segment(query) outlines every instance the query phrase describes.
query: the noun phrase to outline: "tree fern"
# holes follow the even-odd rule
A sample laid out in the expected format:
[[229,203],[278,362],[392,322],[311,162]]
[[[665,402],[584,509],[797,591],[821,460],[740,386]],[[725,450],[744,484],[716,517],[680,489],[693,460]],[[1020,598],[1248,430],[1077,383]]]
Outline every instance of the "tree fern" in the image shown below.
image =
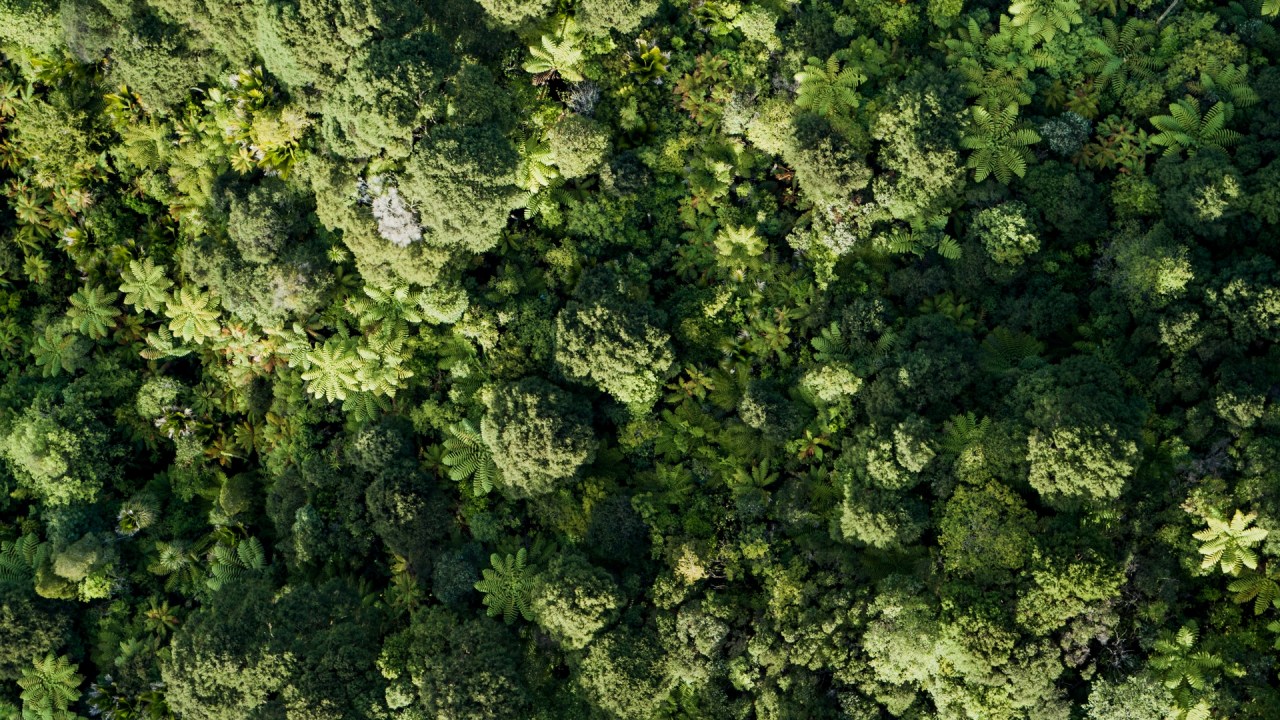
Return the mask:
[[122,142],[119,146],[121,156],[129,163],[141,169],[156,169],[162,165],[168,150],[173,146],[172,131],[168,124],[149,122],[131,122],[121,126],[119,130]]
[[363,327],[406,321],[410,323],[419,323],[423,321],[420,294],[415,294],[408,285],[399,285],[388,288],[381,288],[367,283],[363,289],[366,298],[355,297],[349,300],[347,306],[348,311],[359,320]]
[[120,297],[117,292],[107,290],[100,285],[83,287],[72,295],[70,299],[71,306],[66,313],[82,334],[94,339],[106,338],[108,331],[116,326],[116,319],[121,312],[111,304]]
[[1223,666],[1223,661],[1218,657],[1202,650],[1195,650],[1198,632],[1197,625],[1193,622],[1185,625],[1175,634],[1166,631],[1154,644],[1155,654],[1151,659],[1151,665],[1157,672],[1165,686],[1173,690],[1188,688],[1201,691],[1208,686],[1210,675]]
[[211,590],[219,590],[227,583],[265,569],[266,565],[265,552],[260,542],[251,536],[231,545],[220,543],[214,546],[210,552],[209,576],[205,582]]
[[444,452],[441,458],[442,464],[447,467],[450,478],[456,482],[471,480],[473,493],[478,496],[484,496],[492,490],[494,478],[498,475],[498,470],[487,447],[483,442],[479,432],[470,421],[464,419],[447,427],[448,434],[443,443]]
[[556,75],[570,82],[580,82],[585,79],[580,70],[583,59],[583,52],[576,47],[575,39],[571,34],[561,38],[558,42],[549,36],[543,34],[539,45],[528,47],[531,58],[522,65],[527,72],[544,77]]
[[[877,246],[893,254],[912,254],[923,258],[931,249],[946,260],[958,260],[963,252],[960,244],[950,235],[933,226],[928,221],[913,227],[896,226],[876,238]],[[945,224],[946,217],[941,217]]]
[[146,346],[140,353],[143,358],[151,360],[182,357],[194,351],[191,347],[177,344],[173,335],[167,327],[161,326],[153,332],[147,334],[143,339]]
[[1199,101],[1191,97],[1187,97],[1169,106],[1170,114],[1153,117],[1150,122],[1159,132],[1149,137],[1152,144],[1166,147],[1164,155],[1171,155],[1186,151],[1193,154],[1202,148],[1214,148],[1224,150],[1240,140],[1243,135],[1225,127],[1232,113],[1232,105],[1221,101],[1217,102],[1205,114],[1201,114]]
[[1009,7],[1012,27],[1016,28],[1026,36],[1037,41],[1050,42],[1059,31],[1065,33],[1074,25],[1083,22],[1079,0],[1014,0]]
[[30,351],[35,359],[36,366],[40,368],[44,377],[54,377],[64,372],[74,372],[79,366],[84,354],[80,339],[73,333],[68,332],[62,323],[46,325],[42,334],[36,335]]
[[1247,573],[1228,584],[1228,589],[1235,594],[1233,601],[1243,604],[1252,600],[1254,604],[1254,612],[1257,616],[1270,607],[1280,608],[1280,586],[1277,582],[1280,576],[1272,571],[1264,573]]
[[964,58],[959,64],[956,69],[964,79],[963,88],[981,106],[987,108],[1002,108],[1011,103],[1026,105],[1030,103],[1036,87],[1028,68],[1016,67],[1011,69],[1003,67],[990,67],[972,58]]
[[136,498],[123,502],[117,514],[117,534],[126,537],[131,537],[154,524],[157,518],[157,509],[153,501],[143,498]]
[[1237,509],[1229,522],[1218,518],[1205,518],[1208,527],[1192,535],[1203,543],[1199,549],[1200,554],[1204,556],[1201,567],[1207,569],[1219,564],[1224,573],[1235,575],[1243,568],[1257,569],[1257,553],[1251,548],[1264,540],[1268,532],[1262,528],[1250,527],[1257,513],[1244,514]]
[[530,193],[536,193],[552,184],[560,175],[555,165],[555,156],[548,144],[536,137],[529,137],[517,147],[519,158],[516,173],[516,184]]
[[148,566],[148,572],[165,578],[164,586],[166,591],[193,594],[198,588],[204,574],[199,563],[199,556],[190,544],[180,539],[170,542],[157,541],[155,545],[156,554]]
[[128,268],[123,271],[120,291],[125,293],[124,302],[133,307],[136,312],[148,311],[159,314],[169,301],[168,289],[173,283],[167,278],[165,266],[156,266],[150,258],[146,258],[141,261],[131,261]]
[[361,391],[381,396],[393,397],[414,374],[404,366],[407,355],[405,348],[407,337],[407,329],[401,322],[390,325],[385,325],[377,332],[362,339],[355,348],[358,361],[355,377]]
[[838,322],[832,322],[826,327],[822,328],[817,336],[811,339],[810,343],[814,350],[814,359],[820,362],[836,362],[848,360],[849,344],[847,338],[843,335]]
[[352,421],[359,423],[368,422],[376,419],[379,415],[391,411],[391,406],[385,396],[378,395],[367,391],[361,390],[349,393],[342,403],[343,412],[348,414]]
[[978,420],[973,412],[953,416],[946,424],[943,438],[941,444],[944,450],[952,453],[959,454],[974,443],[979,442],[991,427],[991,420],[987,417]]
[[527,620],[532,620],[529,604],[529,592],[526,563],[526,550],[522,547],[515,556],[509,554],[504,558],[494,553],[490,559],[492,568],[483,570],[481,579],[473,586],[483,593],[483,602],[486,606],[488,615],[492,617],[502,616],[507,625],[515,621],[517,613]]
[[22,690],[20,697],[23,702],[23,720],[73,720],[78,716],[67,708],[80,697],[78,688],[83,679],[67,656],[56,656],[51,651],[43,658],[36,658],[32,666],[17,681]]
[[1092,73],[1118,97],[1126,95],[1133,82],[1150,82],[1155,76],[1155,71],[1158,66],[1153,49],[1155,42],[1155,34],[1147,21],[1132,17],[1119,29],[1111,19],[1102,19],[1102,36],[1093,39],[1091,48],[1092,58],[1085,67],[1088,72]]
[[[1175,707],[1173,711],[1168,715],[1168,720],[1209,720],[1213,717],[1212,712],[1212,707],[1209,700],[1202,698],[1190,700],[1188,705]],[[1175,702],[1179,699],[1175,695]]]
[[1014,332],[1002,327],[997,327],[985,338],[981,345],[980,365],[984,370],[996,374],[1002,374],[1015,370],[1024,359],[1037,356],[1045,350],[1045,345],[1033,337],[1024,333]]
[[12,541],[6,541],[0,542],[0,579],[10,580],[21,579],[29,579],[34,575],[35,570],[48,555],[49,551],[47,543],[41,543],[36,535],[28,533]]
[[209,293],[201,291],[193,287],[182,287],[166,302],[165,313],[171,320],[168,327],[176,336],[186,341],[200,343],[219,334],[220,330],[217,308],[217,301]]
[[971,122],[961,135],[960,144],[962,148],[972,151],[967,161],[967,167],[974,170],[974,180],[980,182],[993,174],[1000,183],[1008,183],[1014,176],[1023,177],[1033,156],[1028,146],[1040,141],[1040,136],[1028,125],[1018,119],[1018,105],[1010,103],[1004,109],[992,112],[980,106],[971,107]]
[[796,106],[823,116],[840,116],[860,106],[860,98],[856,90],[868,77],[850,63],[842,64],[837,55],[831,55],[824,64],[818,57],[809,57],[803,71],[795,75],[798,86]]
[[1256,104],[1261,98],[1247,82],[1247,65],[1237,65],[1227,64],[1217,69],[1201,73],[1199,85],[1210,98],[1228,101],[1235,106],[1243,108]]
[[348,393],[359,389],[360,383],[356,375],[360,364],[360,360],[349,338],[335,337],[327,340],[323,345],[315,347],[307,354],[305,365],[307,369],[301,376],[307,383],[307,390],[311,395],[330,401],[346,399]]

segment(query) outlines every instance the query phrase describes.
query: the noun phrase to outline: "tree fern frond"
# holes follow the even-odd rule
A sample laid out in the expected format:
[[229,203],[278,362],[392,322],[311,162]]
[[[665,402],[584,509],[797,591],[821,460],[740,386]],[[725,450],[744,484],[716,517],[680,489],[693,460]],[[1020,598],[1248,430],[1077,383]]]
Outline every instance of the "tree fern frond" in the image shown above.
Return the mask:
[[168,289],[173,284],[166,276],[166,268],[162,265],[157,265],[149,258],[145,258],[141,261],[131,261],[127,269],[122,274],[122,283],[119,289],[125,294],[124,303],[133,307],[136,312],[149,311],[158,315],[169,300]]
[[526,564],[527,554],[525,548],[520,548],[515,556],[508,554],[505,558],[496,554],[490,555],[491,568],[482,571],[482,579],[473,586],[483,593],[483,602],[487,608],[487,613],[494,618],[501,615],[507,624],[514,622],[518,614],[528,620],[532,620],[529,604],[529,593]]
[[106,338],[109,330],[116,326],[116,319],[121,312],[111,304],[120,297],[117,292],[107,290],[101,285],[83,287],[71,296],[70,301],[71,307],[66,314],[75,323],[82,334],[94,339]]
[[1277,582],[1277,578],[1261,573],[1249,573],[1232,582],[1228,586],[1228,590],[1235,593],[1234,602],[1242,604],[1253,600],[1255,615],[1259,615],[1268,608],[1274,606],[1280,609],[1280,586]]
[[1205,556],[1202,562],[1202,568],[1209,568],[1219,564],[1223,572],[1233,575],[1238,574],[1241,568],[1257,569],[1257,555],[1251,548],[1264,540],[1268,533],[1265,529],[1250,526],[1256,517],[1256,513],[1245,514],[1237,509],[1231,521],[1227,521],[1212,517],[1204,519],[1208,527],[1194,534],[1193,537],[1203,542],[1198,552]]
[[483,442],[478,431],[469,421],[464,419],[448,427],[448,435],[443,443],[444,451],[441,462],[449,469],[449,475],[452,480],[459,482],[471,479],[473,493],[480,497],[491,491],[498,470],[487,447]]
[[980,364],[984,370],[997,374],[1006,373],[1017,367],[1025,358],[1037,356],[1044,350],[1045,345],[1030,335],[1011,331],[1003,327],[996,327],[982,342],[981,349]]

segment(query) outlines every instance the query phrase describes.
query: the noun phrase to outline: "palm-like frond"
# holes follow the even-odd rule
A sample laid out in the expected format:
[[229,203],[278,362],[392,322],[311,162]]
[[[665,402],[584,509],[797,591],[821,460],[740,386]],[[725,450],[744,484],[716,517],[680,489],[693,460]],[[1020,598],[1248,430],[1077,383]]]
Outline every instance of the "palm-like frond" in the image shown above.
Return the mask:
[[867,80],[867,76],[851,63],[842,63],[836,55],[832,55],[825,63],[815,57],[810,57],[803,71],[796,74],[795,78],[799,85],[796,101],[797,106],[823,116],[840,115],[859,106],[860,98],[857,93],[858,86]]
[[153,169],[162,166],[168,151],[173,146],[172,130],[167,124],[151,122],[131,122],[123,124],[120,128],[121,141],[120,152],[127,161],[140,168]]
[[1243,135],[1224,126],[1231,117],[1232,106],[1219,100],[1202,116],[1199,101],[1192,97],[1187,97],[1169,106],[1170,114],[1152,117],[1150,122],[1159,132],[1150,137],[1150,143],[1166,147],[1165,156],[1185,151],[1193,152],[1208,147],[1223,150],[1239,141]]
[[17,681],[22,690],[20,695],[23,705],[23,718],[34,720],[70,720],[77,716],[66,709],[81,696],[78,689],[83,678],[67,656],[58,656],[50,652],[43,658],[36,658],[32,666]]
[[413,292],[407,284],[386,288],[367,283],[363,289],[366,298],[351,298],[347,304],[347,309],[365,327],[387,323],[407,322],[412,323],[423,322],[421,294]]
[[1235,594],[1233,600],[1237,603],[1245,603],[1253,600],[1255,615],[1259,615],[1271,606],[1280,608],[1280,578],[1274,572],[1267,573],[1248,573],[1233,581],[1228,585],[1228,589]]
[[82,355],[75,335],[66,331],[61,325],[51,325],[45,327],[43,333],[35,337],[30,351],[35,359],[36,365],[42,369],[42,375],[46,377],[54,377],[63,372],[73,372],[78,365]]
[[407,339],[407,329],[403,323],[384,325],[376,332],[362,339],[356,346],[357,363],[355,378],[361,391],[378,396],[394,397],[396,393],[413,374],[404,364],[407,357],[405,346]]
[[964,79],[963,87],[970,96],[975,98],[977,104],[986,108],[1002,108],[1011,103],[1025,105],[1030,103],[1036,85],[1031,79],[1028,69],[1023,67],[1008,68],[987,66],[972,58],[966,58],[957,65],[958,71]]
[[1083,22],[1079,0],[1015,0],[1008,6],[1011,19],[1010,25],[1032,40],[1050,42],[1058,32],[1068,33],[1072,26]]
[[448,427],[448,434],[443,443],[444,452],[441,458],[442,464],[448,468],[450,478],[457,483],[471,479],[473,492],[476,496],[483,496],[492,490],[494,480],[499,472],[486,445],[484,444],[479,432],[470,421],[464,419]]
[[153,332],[146,335],[143,339],[147,347],[139,352],[143,358],[151,360],[182,357],[194,351],[191,347],[177,344],[173,335],[167,327],[161,326]]
[[36,535],[28,533],[12,541],[0,541],[0,579],[10,580],[30,577],[49,551],[47,543],[40,543]]
[[984,370],[997,374],[1006,373],[1017,367],[1025,358],[1037,356],[1045,349],[1044,343],[1029,335],[1009,330],[1003,327],[997,327],[985,338],[981,346],[980,364]]
[[1198,629],[1194,623],[1185,624],[1176,634],[1165,632],[1154,644],[1155,653],[1150,660],[1152,668],[1156,670],[1165,686],[1173,690],[1188,688],[1196,690],[1203,690],[1208,686],[1210,674],[1223,666],[1221,658],[1202,650],[1195,650],[1198,637]]
[[199,585],[203,574],[199,564],[199,556],[191,545],[180,540],[169,542],[158,541],[155,545],[156,555],[148,565],[148,572],[165,578],[165,589],[170,592],[179,591],[189,593],[195,592]]
[[522,188],[531,193],[535,193],[548,186],[560,175],[554,164],[555,158],[548,144],[535,137],[530,137],[518,146],[519,160],[516,176],[516,182]]
[[217,301],[210,293],[188,286],[177,290],[165,305],[165,315],[170,318],[169,330],[182,340],[200,343],[219,334],[220,330]]
[[1245,514],[1237,509],[1232,519],[1228,521],[1217,518],[1206,518],[1207,527],[1192,536],[1203,543],[1199,549],[1200,554],[1204,556],[1201,567],[1206,569],[1219,564],[1223,572],[1234,575],[1242,568],[1257,569],[1257,556],[1252,547],[1261,542],[1269,534],[1266,530],[1250,526],[1256,517],[1256,513]]
[[67,315],[77,326],[80,332],[93,339],[105,338],[109,330],[116,326],[115,318],[120,315],[120,311],[111,304],[120,297],[115,291],[108,291],[103,287],[98,285],[83,287],[70,297],[71,308],[67,309]]
[[207,587],[216,591],[228,583],[262,570],[266,568],[265,552],[261,542],[251,536],[231,545],[220,543],[214,546],[210,552],[210,575],[206,581]]
[[123,502],[117,514],[117,534],[126,537],[131,537],[154,524],[157,518],[157,509],[152,501],[142,498],[136,498]]
[[357,375],[361,360],[354,349],[353,344],[349,338],[333,337],[320,346],[314,347],[309,351],[305,365],[309,368],[301,376],[307,383],[307,392],[319,398],[323,398],[329,402],[346,399],[348,393],[360,389],[360,382]]
[[994,112],[980,106],[971,107],[971,125],[961,134],[960,147],[972,151],[967,161],[967,166],[974,171],[974,179],[979,182],[993,174],[1001,183],[1008,183],[1013,176],[1023,177],[1033,156],[1028,146],[1040,141],[1040,136],[1029,126],[1018,119],[1018,105],[1011,103],[1004,108]]
[[1213,98],[1227,100],[1235,106],[1244,108],[1255,104],[1260,100],[1259,96],[1248,83],[1247,76],[1248,66],[1227,64],[1215,70],[1201,73],[1199,84],[1206,94]]
[[1149,82],[1154,78],[1158,64],[1154,51],[1155,35],[1147,21],[1132,17],[1120,29],[1111,19],[1102,19],[1102,35],[1095,39],[1089,48],[1092,56],[1085,69],[1094,75],[1117,96],[1125,96],[1134,81]]
[[581,70],[583,52],[577,48],[573,36],[569,35],[561,38],[558,42],[550,36],[543,35],[539,46],[529,46],[530,59],[523,66],[527,72],[538,75],[555,74],[566,80],[573,82],[580,82],[584,80]]
[[166,275],[166,267],[156,264],[149,258],[145,258],[141,261],[131,261],[122,274],[121,292],[125,293],[124,302],[138,312],[145,310],[159,314],[169,299],[167,289],[173,285]]
[[958,454],[974,443],[980,441],[991,428],[991,419],[985,416],[979,420],[973,412],[953,416],[945,425],[945,430],[941,445],[946,451]]
[[517,613],[528,621],[532,619],[529,604],[526,571],[526,550],[522,547],[515,556],[509,554],[504,558],[496,554],[491,555],[491,568],[482,571],[482,579],[473,586],[484,594],[483,601],[487,608],[487,613],[494,618],[501,615],[508,624],[514,622]]
[[817,336],[811,339],[810,343],[814,350],[814,359],[820,362],[835,362],[847,360],[849,352],[849,342],[841,330],[838,322],[832,322],[829,326],[822,328]]

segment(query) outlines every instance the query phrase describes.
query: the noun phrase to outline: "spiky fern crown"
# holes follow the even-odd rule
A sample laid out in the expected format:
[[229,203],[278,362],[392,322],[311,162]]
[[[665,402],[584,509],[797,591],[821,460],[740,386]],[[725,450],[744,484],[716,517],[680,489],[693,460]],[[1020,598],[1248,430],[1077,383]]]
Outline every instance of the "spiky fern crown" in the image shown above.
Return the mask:
[[31,669],[27,671],[17,681],[22,690],[20,695],[23,705],[23,717],[44,720],[71,720],[77,716],[67,710],[70,704],[80,697],[78,688],[83,679],[67,656],[58,656],[50,652],[43,658],[36,658]]
[[327,340],[321,345],[314,347],[306,355],[302,377],[307,383],[307,391],[314,396],[330,402],[346,399],[349,392],[357,391],[360,385],[356,375],[360,365],[360,360],[355,350],[355,343],[348,337],[335,336]]
[[1232,114],[1233,106],[1222,101],[1216,103],[1202,115],[1199,100],[1189,96],[1169,106],[1170,114],[1152,117],[1150,122],[1159,132],[1149,138],[1152,144],[1166,147],[1164,155],[1171,155],[1186,151],[1193,153],[1203,148],[1214,148],[1223,150],[1237,143],[1243,135],[1225,127]]
[[851,63],[842,63],[837,54],[833,55],[824,62],[815,57],[810,57],[803,71],[794,76],[799,85],[796,105],[820,115],[838,114],[859,107],[860,99],[856,91],[857,87],[867,80],[867,76]]
[[1241,604],[1253,601],[1255,615],[1259,615],[1270,607],[1280,608],[1280,572],[1269,568],[1266,572],[1248,572],[1228,585],[1228,590],[1235,593],[1233,600],[1237,603]]
[[1159,63],[1153,52],[1154,36],[1147,31],[1147,21],[1132,17],[1120,28],[1110,19],[1102,19],[1103,34],[1095,40],[1091,48],[1093,58],[1085,68],[1108,86],[1115,95],[1122,96],[1128,92],[1132,80],[1150,82],[1155,76],[1155,70]]
[[217,300],[209,293],[189,286],[178,289],[166,304],[165,313],[170,319],[169,330],[182,340],[200,343],[220,333],[217,308]]
[[1269,532],[1262,528],[1250,527],[1257,513],[1244,514],[1240,510],[1236,510],[1232,519],[1228,521],[1211,517],[1206,519],[1207,527],[1192,536],[1203,543],[1199,549],[1200,554],[1204,556],[1201,567],[1207,569],[1219,564],[1224,573],[1235,575],[1243,568],[1256,569],[1258,565],[1257,553],[1251,548],[1266,538]]
[[967,167],[973,170],[975,181],[980,182],[993,175],[1002,183],[1008,183],[1014,176],[1023,177],[1032,158],[1029,146],[1040,141],[1040,136],[1028,125],[1018,119],[1018,105],[1011,103],[1002,109],[994,111],[978,106],[971,107],[971,122],[960,138],[960,147],[972,151],[966,163]]
[[251,536],[240,541],[233,546],[219,543],[210,551],[210,576],[206,582],[210,589],[218,590],[227,583],[262,570],[266,567],[265,551],[260,541]]
[[532,46],[528,48],[531,58],[523,66],[526,71],[534,74],[543,75],[553,73],[570,82],[580,82],[585,79],[580,70],[583,59],[583,52],[576,47],[575,39],[571,34],[567,34],[558,41],[547,35],[541,37],[540,46]]
[[120,316],[120,311],[112,305],[119,296],[116,292],[107,290],[101,285],[83,287],[70,297],[70,307],[66,314],[74,322],[81,333],[93,339],[100,339],[106,337],[108,331],[116,326],[116,317]]
[[484,594],[483,602],[486,606],[488,615],[494,617],[501,615],[506,623],[510,624],[515,620],[517,613],[526,620],[532,620],[529,602],[529,581],[526,575],[527,552],[522,547],[514,556],[509,554],[503,557],[495,553],[490,558],[492,568],[483,570],[483,578],[473,586]]
[[6,541],[0,542],[0,579],[14,579],[31,577],[35,570],[49,555],[49,548],[47,543],[41,543],[35,535],[28,533],[12,541]]
[[1047,42],[1052,40],[1058,32],[1068,32],[1072,26],[1083,22],[1078,0],[1016,0],[1009,6],[1009,12],[1012,18],[1011,25],[1033,40]]
[[147,311],[158,314],[169,301],[168,289],[173,285],[166,275],[166,268],[162,265],[156,265],[149,257],[139,261],[131,261],[122,274],[122,283],[119,288],[125,295],[124,300],[125,304],[132,306],[136,312]]
[[68,332],[63,323],[55,323],[45,327],[42,334],[36,335],[30,351],[34,357],[37,367],[42,368],[42,375],[46,377],[55,377],[64,372],[72,372],[78,363],[79,354],[76,349],[77,337],[74,333]]
[[1037,356],[1046,349],[1044,343],[1029,335],[1009,330],[1003,327],[997,327],[982,341],[980,363],[984,370],[998,374],[1005,373],[1017,368],[1024,359]]
[[499,473],[490,453],[479,432],[470,421],[465,419],[448,427],[448,435],[443,443],[444,452],[441,458],[441,463],[447,467],[450,478],[457,482],[472,480],[472,492],[478,496],[483,496],[492,490],[494,479]]

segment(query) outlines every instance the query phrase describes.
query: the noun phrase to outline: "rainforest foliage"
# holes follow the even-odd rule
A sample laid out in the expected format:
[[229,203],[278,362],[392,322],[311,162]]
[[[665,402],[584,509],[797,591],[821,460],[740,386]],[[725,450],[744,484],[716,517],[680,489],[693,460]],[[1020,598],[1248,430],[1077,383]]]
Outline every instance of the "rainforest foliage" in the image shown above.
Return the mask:
[[229,720],[679,720],[1275,720],[1280,698],[1280,3],[1270,0],[0,0],[0,719]]

